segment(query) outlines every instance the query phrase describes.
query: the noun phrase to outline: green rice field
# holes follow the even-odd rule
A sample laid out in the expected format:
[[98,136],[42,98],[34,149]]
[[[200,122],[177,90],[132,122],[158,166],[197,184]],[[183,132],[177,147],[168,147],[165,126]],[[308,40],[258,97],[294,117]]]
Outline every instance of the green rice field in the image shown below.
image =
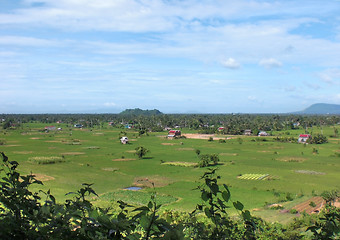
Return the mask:
[[[219,135],[215,138],[226,138],[226,143],[216,140],[182,138],[170,140],[166,138],[166,132],[150,133],[141,137],[133,130],[120,129],[109,126],[87,129],[68,127],[64,124],[57,124],[62,130],[43,132],[45,125],[40,123],[28,123],[15,130],[0,130],[0,139],[3,143],[0,148],[10,159],[19,162],[19,171],[23,174],[34,173],[45,185],[35,187],[39,189],[50,190],[59,201],[66,199],[65,193],[78,190],[83,182],[92,184],[99,197],[93,199],[96,205],[107,205],[121,199],[132,204],[142,204],[155,192],[164,207],[184,211],[192,211],[200,200],[200,193],[195,189],[200,183],[200,177],[208,169],[196,167],[199,159],[195,151],[199,149],[202,154],[218,154],[219,160],[217,174],[221,176],[220,183],[226,183],[230,188],[232,200],[242,202],[246,208],[263,217],[281,221],[279,217],[274,216],[277,212],[268,213],[266,205],[284,201],[292,206],[324,191],[340,188],[340,139],[330,137],[327,144],[311,145],[274,141],[274,137],[238,136]],[[150,151],[140,160],[135,154],[135,149],[138,145],[146,148]],[[128,136],[130,144],[122,145],[118,139],[122,136]],[[304,130],[290,130],[288,135],[297,137]],[[138,186],[143,188],[139,191],[123,190],[131,186]],[[333,127],[323,127],[324,134],[331,134]],[[322,130],[315,127],[312,132],[316,133]],[[182,129],[182,133],[186,134],[186,129]],[[289,194],[289,202],[285,197]]]

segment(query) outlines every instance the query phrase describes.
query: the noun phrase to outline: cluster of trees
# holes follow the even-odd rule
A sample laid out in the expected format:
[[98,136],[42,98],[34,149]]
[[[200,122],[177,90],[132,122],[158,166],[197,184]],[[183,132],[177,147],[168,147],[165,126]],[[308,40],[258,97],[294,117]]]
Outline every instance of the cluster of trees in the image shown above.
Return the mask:
[[[151,195],[149,203],[145,206],[135,207],[119,200],[117,209],[105,209],[94,206],[89,199],[94,195],[98,196],[90,184],[83,184],[82,188],[73,193],[68,193],[72,198],[68,199],[63,203],[58,203],[50,191],[31,192],[30,187],[34,184],[44,184],[32,175],[23,176],[17,171],[18,163],[14,161],[10,161],[6,155],[1,152],[2,163],[0,169],[0,239],[150,239],[246,239],[338,239],[340,235],[340,210],[330,204],[318,215],[311,216],[307,215],[296,220],[288,226],[284,226],[277,223],[271,224],[253,216],[246,210],[241,202],[231,200],[231,194],[227,185],[218,183],[220,177],[216,176],[215,169],[211,169],[203,174],[201,178],[202,182],[197,188],[202,200],[192,213],[181,213],[173,211],[161,211],[157,201],[156,193]],[[239,219],[230,217],[226,211],[230,204],[239,212]],[[326,195],[333,197],[334,193]]]
[[316,135],[312,135],[308,141],[308,143],[313,144],[321,144],[326,143],[328,142],[327,137],[321,134],[314,134]]

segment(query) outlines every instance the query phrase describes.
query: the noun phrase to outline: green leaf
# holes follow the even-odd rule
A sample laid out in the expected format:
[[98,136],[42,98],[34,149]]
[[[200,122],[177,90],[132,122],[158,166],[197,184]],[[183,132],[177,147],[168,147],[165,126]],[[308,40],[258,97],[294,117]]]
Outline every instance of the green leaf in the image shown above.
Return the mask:
[[208,218],[211,218],[212,215],[209,208],[207,206],[204,210],[205,214]]
[[150,200],[148,204],[149,209],[152,209],[153,205],[153,204]]
[[144,228],[142,229],[147,229],[149,225],[149,219],[146,215],[142,215],[144,216],[141,216],[140,221],[140,225]]
[[242,215],[244,220],[249,220],[247,221],[251,220],[251,215],[249,211],[247,210],[246,210],[242,212]]
[[244,207],[242,203],[238,201],[237,202],[233,202],[234,207],[238,210],[242,211]]
[[145,206],[143,206],[138,208],[137,208],[132,211],[149,211],[149,208]]
[[219,191],[219,186],[218,185],[214,183],[215,184],[212,184],[210,188],[211,190],[214,194],[215,196]]
[[202,200],[207,201],[209,199],[208,194],[205,190],[204,192],[202,192],[201,196]]
[[222,194],[222,198],[227,202],[228,202],[230,198],[230,194],[229,190],[227,191],[223,191]]

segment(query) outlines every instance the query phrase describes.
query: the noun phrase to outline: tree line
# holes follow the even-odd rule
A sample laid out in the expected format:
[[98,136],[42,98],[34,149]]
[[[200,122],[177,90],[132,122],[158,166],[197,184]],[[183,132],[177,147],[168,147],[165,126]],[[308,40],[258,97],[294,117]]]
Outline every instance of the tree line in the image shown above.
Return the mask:
[[237,135],[243,134],[246,129],[251,130],[253,135],[257,135],[260,130],[267,131],[279,131],[293,129],[307,129],[314,126],[326,126],[340,124],[340,115],[289,115],[267,114],[168,114],[146,115],[122,114],[1,114],[0,118],[3,128],[19,127],[25,123],[36,122],[51,124],[58,122],[64,123],[71,127],[75,124],[81,124],[86,128],[103,128],[108,126],[108,122],[111,126],[123,128],[127,125],[134,128],[156,132],[161,132],[168,128],[186,128],[196,130],[202,133],[215,133]]

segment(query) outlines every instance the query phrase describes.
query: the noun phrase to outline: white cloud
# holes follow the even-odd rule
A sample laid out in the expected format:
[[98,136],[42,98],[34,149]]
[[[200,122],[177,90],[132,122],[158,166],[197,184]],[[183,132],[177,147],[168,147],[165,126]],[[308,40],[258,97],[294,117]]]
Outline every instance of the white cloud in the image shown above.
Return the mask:
[[340,84],[340,69],[328,69],[324,71],[318,74],[318,75],[323,82],[333,85],[334,84]]
[[310,83],[306,82],[304,82],[304,85],[309,88],[314,90],[318,90],[322,88],[317,84]]
[[103,104],[105,105],[103,106],[110,107],[117,106],[117,104],[113,102],[107,102]]
[[231,69],[236,69],[240,68],[240,63],[236,61],[236,60],[232,58],[228,58],[227,60],[224,60],[220,63],[225,67]]
[[253,96],[248,96],[248,100],[253,101],[257,101],[257,97]]
[[282,66],[282,63],[279,61],[273,58],[267,58],[269,59],[264,59],[260,60],[259,65],[260,65],[266,68],[278,68]]
[[53,46],[57,46],[61,43],[57,41],[44,39],[32,37],[14,36],[0,36],[0,45],[5,45],[24,46],[30,46],[34,47],[49,46],[49,47]]

